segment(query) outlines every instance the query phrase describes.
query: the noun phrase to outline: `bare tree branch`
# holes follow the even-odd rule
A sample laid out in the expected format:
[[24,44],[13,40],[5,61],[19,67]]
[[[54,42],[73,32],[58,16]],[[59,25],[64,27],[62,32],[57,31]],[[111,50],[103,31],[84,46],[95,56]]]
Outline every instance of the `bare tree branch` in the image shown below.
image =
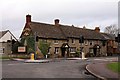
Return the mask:
[[104,32],[106,33],[113,34],[117,35],[120,30],[119,28],[118,30],[118,26],[116,24],[112,24],[112,25],[106,27]]

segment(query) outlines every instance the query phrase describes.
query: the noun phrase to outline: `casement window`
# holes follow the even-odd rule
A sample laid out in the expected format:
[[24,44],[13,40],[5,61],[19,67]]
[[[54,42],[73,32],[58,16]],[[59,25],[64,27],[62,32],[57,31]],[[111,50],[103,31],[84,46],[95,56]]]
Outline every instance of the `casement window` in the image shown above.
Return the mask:
[[71,41],[74,45],[75,42],[75,39],[71,39]]
[[93,45],[93,42],[91,41],[89,41],[89,45]]
[[70,53],[75,53],[76,51],[76,47],[71,47],[70,49]]
[[97,39],[96,44],[99,44],[99,41]]
[[42,39],[42,42],[47,43],[47,39]]
[[59,53],[59,47],[55,47],[55,54]]
[[86,39],[84,42],[85,45],[88,45],[88,41]]
[[43,39],[43,42],[47,43],[47,39]]
[[89,48],[89,53],[93,53],[93,49],[91,48]]
[[83,52],[83,48],[85,47],[80,47],[80,52]]
[[4,48],[0,48],[0,54],[3,54],[4,52]]
[[105,46],[106,45],[106,41],[102,41],[102,46]]
[[58,44],[60,42],[58,40],[54,40],[54,44]]

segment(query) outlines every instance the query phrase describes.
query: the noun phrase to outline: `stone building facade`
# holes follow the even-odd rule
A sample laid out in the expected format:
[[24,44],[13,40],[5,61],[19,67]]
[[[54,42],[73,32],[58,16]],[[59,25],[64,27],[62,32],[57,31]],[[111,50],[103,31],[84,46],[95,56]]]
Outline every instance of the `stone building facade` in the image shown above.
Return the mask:
[[[95,29],[94,30],[90,29],[83,28],[79,28],[72,25],[73,26],[65,25],[61,25],[59,19],[54,20],[54,24],[48,24],[39,22],[35,22],[31,21],[31,15],[27,15],[26,18],[26,22],[25,26],[21,35],[21,39],[22,38],[31,34],[34,36],[35,32],[39,40],[43,40],[49,43],[50,43],[50,47],[48,51],[48,52],[51,56],[64,57],[74,57],[77,51],[80,52],[80,51],[82,47],[82,52],[84,52],[86,56],[92,56],[90,55],[97,56],[103,56],[107,55],[108,49],[108,45],[111,43],[107,41],[112,41],[112,50],[114,45],[114,48],[116,48],[115,41],[115,36],[110,34],[102,33],[100,31],[99,27],[95,27]],[[80,43],[79,41],[80,37],[81,34],[84,38],[84,43]],[[37,42],[36,45],[38,45]]]
[[16,37],[8,30],[4,31],[0,31],[0,54],[11,54],[12,52],[12,40],[13,40],[17,41]]

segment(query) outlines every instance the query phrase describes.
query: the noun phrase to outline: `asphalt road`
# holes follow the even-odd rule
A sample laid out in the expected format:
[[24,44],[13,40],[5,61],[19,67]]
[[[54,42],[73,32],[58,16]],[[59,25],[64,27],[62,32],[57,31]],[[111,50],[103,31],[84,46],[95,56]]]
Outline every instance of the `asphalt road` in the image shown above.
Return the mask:
[[90,80],[91,78],[91,80],[95,79],[96,80],[96,78],[94,76],[85,74],[86,70],[85,71],[85,66],[88,64],[99,62],[108,61],[106,60],[111,60],[111,58],[90,58],[87,60],[57,60],[47,63],[26,63],[18,61],[4,60],[2,62],[2,77],[5,78],[81,78],[85,80]]
[[85,73],[85,66],[87,63],[87,61],[79,60],[60,60],[58,61],[59,60],[47,63],[27,63],[16,61],[2,61],[2,77],[5,78],[85,78],[83,79],[88,78],[96,78],[91,75],[87,75],[83,73]]

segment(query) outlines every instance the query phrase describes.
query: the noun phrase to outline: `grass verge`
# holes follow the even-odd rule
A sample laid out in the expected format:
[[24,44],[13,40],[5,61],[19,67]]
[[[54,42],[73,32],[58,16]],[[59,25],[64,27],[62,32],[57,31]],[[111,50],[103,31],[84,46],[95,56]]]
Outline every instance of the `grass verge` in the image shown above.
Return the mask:
[[16,58],[25,59],[29,59],[31,57],[27,56],[0,56],[0,59],[9,59]]
[[107,64],[108,69],[112,70],[114,72],[120,73],[120,62],[113,62],[115,63],[111,63]]

